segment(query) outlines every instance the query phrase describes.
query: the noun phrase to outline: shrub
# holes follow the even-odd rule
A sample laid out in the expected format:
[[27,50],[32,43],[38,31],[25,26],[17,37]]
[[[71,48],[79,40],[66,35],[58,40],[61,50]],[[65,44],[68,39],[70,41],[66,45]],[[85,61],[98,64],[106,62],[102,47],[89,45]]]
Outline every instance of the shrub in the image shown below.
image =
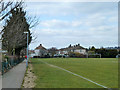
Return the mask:
[[82,54],[81,53],[75,52],[70,52],[69,55],[69,57],[81,58],[85,58],[87,56]]

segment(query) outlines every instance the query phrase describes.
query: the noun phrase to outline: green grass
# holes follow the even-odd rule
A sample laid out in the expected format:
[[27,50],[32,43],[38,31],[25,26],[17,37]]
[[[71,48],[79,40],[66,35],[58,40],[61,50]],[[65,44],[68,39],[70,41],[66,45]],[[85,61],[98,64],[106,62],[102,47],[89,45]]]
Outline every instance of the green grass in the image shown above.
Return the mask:
[[43,61],[53,65],[55,65],[68,70],[79,75],[80,75],[93,81],[103,85],[109,88],[118,88],[118,60],[114,58],[48,58],[46,59],[42,58],[40,59],[33,59],[31,60],[33,65],[33,70],[37,78],[35,82],[36,84],[35,88],[102,88],[102,87],[92,83],[79,77],[73,75],[67,72],[57,68],[53,67],[50,66],[40,61]]

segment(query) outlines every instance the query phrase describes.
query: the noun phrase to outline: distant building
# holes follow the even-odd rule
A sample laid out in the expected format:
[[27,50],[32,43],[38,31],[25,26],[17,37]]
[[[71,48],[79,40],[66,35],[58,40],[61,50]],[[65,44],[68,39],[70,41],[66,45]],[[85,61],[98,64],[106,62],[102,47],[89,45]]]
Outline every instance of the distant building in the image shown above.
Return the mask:
[[107,47],[104,49],[119,49],[120,51],[120,47]]
[[29,50],[29,57],[32,58],[35,56],[35,51],[33,50]]
[[71,45],[65,48],[58,49],[54,47],[50,48],[51,49],[46,49],[46,48],[41,45],[43,44],[41,44],[37,47],[36,47],[34,51],[30,51],[33,53],[31,53],[31,57],[36,56],[41,57],[45,57],[47,55],[51,56],[49,57],[60,56],[64,56],[64,55],[68,57],[68,56],[70,52],[79,53],[85,55],[87,54],[87,52],[85,48],[81,46],[79,45],[81,44],[79,44],[72,46]]
[[48,49],[48,54],[51,56],[55,56],[53,55],[59,54],[59,50],[55,47],[51,47],[53,48]]
[[83,55],[87,54],[86,49],[84,47],[80,46],[80,44],[72,46],[71,45],[66,48],[61,48],[59,51],[60,54],[69,54],[69,52],[74,52],[82,54],[85,54]]
[[43,44],[41,44],[37,47],[36,47],[34,51],[35,51],[35,56],[38,56],[43,57],[48,54],[48,50],[46,48],[41,45]]

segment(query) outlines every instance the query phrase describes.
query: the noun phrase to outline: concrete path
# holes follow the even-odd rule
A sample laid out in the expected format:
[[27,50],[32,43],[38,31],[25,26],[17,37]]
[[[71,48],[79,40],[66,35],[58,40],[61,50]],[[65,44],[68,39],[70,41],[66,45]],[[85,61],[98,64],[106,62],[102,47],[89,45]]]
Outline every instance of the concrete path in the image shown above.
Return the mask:
[[2,76],[2,88],[21,88],[21,86],[24,76],[26,69],[26,63],[24,60],[23,62],[19,64],[6,73]]
[[0,75],[0,90],[2,89],[2,75]]

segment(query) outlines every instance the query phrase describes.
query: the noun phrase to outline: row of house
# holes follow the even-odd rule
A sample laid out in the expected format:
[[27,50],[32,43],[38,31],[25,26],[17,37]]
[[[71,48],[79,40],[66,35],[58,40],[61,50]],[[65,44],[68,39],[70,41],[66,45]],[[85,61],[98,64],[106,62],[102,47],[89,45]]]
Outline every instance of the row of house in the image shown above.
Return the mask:
[[85,55],[87,54],[86,48],[85,48],[81,46],[80,45],[80,44],[75,45],[73,46],[69,45],[68,47],[64,48],[58,49],[54,47],[50,48],[51,49],[46,49],[41,43],[39,46],[34,49],[36,50],[31,50],[29,51],[30,57],[39,56],[40,57],[44,57],[46,55],[54,56],[55,55],[68,55],[70,51],[71,52],[74,52],[79,53]]

